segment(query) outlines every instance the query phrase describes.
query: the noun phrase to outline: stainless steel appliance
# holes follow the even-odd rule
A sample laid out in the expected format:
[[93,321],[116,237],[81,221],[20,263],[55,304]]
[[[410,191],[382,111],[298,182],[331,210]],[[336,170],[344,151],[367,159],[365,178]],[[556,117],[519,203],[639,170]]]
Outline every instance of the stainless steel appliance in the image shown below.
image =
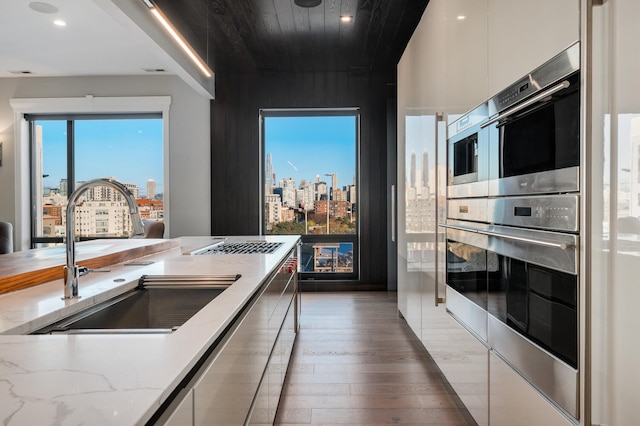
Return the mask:
[[488,121],[488,104],[485,103],[470,111],[448,126],[448,151],[449,155],[448,162],[449,171],[448,188],[448,195],[452,198],[488,196],[488,190],[489,167],[488,158],[489,150],[488,129],[481,126]]
[[[489,200],[490,223],[483,223],[449,219],[447,225],[447,308],[456,318],[551,400],[573,417],[578,415],[578,256],[579,237],[574,230],[577,226],[579,198],[575,195],[550,196]],[[452,200],[449,205],[459,206],[467,200]]]
[[489,114],[493,117],[480,126],[489,130],[489,195],[497,196],[527,194],[571,192],[579,190],[580,136],[580,102],[579,43],[572,46],[496,95],[488,101]]
[[[449,167],[450,181],[447,205],[447,290],[447,309],[465,327],[565,413],[575,418],[579,417],[579,309],[579,283],[580,195],[579,191],[580,151],[579,45],[575,44],[488,101],[489,119],[477,124],[472,131],[454,133],[449,142]],[[463,142],[472,134],[483,135],[478,137],[477,176],[462,173],[462,180],[456,180],[456,144]],[[484,195],[478,189],[483,179],[487,189]],[[488,141],[488,151],[481,150],[481,140]],[[474,191],[468,190],[469,180],[475,184]]]

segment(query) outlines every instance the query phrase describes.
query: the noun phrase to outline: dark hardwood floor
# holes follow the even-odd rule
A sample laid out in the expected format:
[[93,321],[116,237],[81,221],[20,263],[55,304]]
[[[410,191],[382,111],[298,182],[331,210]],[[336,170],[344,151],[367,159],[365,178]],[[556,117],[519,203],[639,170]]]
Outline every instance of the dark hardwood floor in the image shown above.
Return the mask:
[[275,425],[357,425],[408,424],[433,425],[472,425],[476,424],[446,381],[435,363],[405,322],[397,315],[396,293],[378,292],[302,293],[301,328],[297,338],[275,421]]

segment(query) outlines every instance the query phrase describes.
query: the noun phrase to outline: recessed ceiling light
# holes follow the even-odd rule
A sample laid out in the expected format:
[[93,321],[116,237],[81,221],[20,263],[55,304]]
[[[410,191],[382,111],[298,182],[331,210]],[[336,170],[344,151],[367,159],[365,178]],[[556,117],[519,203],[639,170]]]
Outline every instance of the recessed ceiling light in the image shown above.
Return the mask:
[[43,2],[29,2],[28,7],[35,11],[42,13],[46,13],[51,14],[59,12],[58,8],[51,4]]
[[307,8],[315,7],[321,4],[322,0],[294,0],[294,2],[297,6]]
[[352,16],[344,15],[340,17],[341,22],[348,23],[352,21],[353,19],[353,17]]
[[54,23],[57,26],[63,27],[67,25],[65,21],[58,19],[59,20],[55,20]]
[[466,18],[466,16],[464,15],[458,15],[457,18],[459,20],[465,20]]

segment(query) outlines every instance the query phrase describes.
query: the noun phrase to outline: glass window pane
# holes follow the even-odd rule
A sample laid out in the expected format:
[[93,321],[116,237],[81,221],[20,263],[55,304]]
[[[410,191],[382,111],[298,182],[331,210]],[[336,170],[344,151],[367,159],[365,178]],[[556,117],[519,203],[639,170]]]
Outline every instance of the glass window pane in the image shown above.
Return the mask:
[[317,243],[303,243],[300,250],[301,258],[301,272],[306,273],[352,273],[354,266],[354,244],[341,242],[331,243],[315,242]]
[[[138,118],[124,119],[64,119],[60,120],[36,119],[33,124],[33,145],[34,229],[32,247],[40,246],[61,241],[65,234],[67,195],[80,183],[97,178],[110,177],[117,179],[130,189],[137,201],[141,218],[162,221],[164,217],[163,182],[163,118]],[[130,217],[126,203],[121,195],[109,187],[88,189],[82,198],[83,203],[76,206],[76,236],[81,237],[127,237],[131,235]],[[74,182],[68,182],[68,163],[71,159],[75,162],[71,166],[75,175]],[[69,145],[74,147],[73,158],[69,150]],[[73,129],[68,135],[68,127]]]
[[37,196],[34,222],[35,236],[40,237],[64,237],[64,212],[67,202],[67,120],[56,120],[54,121],[36,121],[34,127],[34,168],[35,189]]
[[265,165],[264,187],[265,199],[264,226],[267,234],[355,234],[357,227],[356,178],[356,116],[315,116],[273,117],[267,116],[264,123]]
[[358,216],[357,201],[357,175],[358,115],[337,115],[333,112],[326,115],[304,115],[299,111],[284,117],[281,112],[271,113],[267,110],[263,115],[264,179],[264,233],[269,234],[293,234],[302,235],[302,244],[300,250],[300,270],[303,274],[303,279],[348,279],[357,277],[357,254],[358,246],[357,223]]
[[[124,119],[102,120],[75,120],[75,175],[77,184],[97,178],[112,177],[124,184],[137,199],[142,219],[162,220],[164,216],[163,193],[163,158],[162,119]],[[100,187],[88,190],[85,204],[76,207],[77,232],[82,236],[114,237],[131,235],[131,225],[126,202],[120,194],[108,187]]]

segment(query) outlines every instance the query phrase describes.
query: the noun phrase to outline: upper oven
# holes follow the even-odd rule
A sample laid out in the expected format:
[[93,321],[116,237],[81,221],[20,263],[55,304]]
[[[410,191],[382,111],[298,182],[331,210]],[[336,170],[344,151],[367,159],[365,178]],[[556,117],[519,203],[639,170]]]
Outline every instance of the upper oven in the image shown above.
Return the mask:
[[488,104],[484,103],[460,117],[448,126],[448,194],[450,198],[473,197],[488,196],[488,169],[489,165],[488,158],[489,147],[488,143],[488,129],[481,127],[488,119]]
[[488,105],[492,118],[480,126],[489,131],[489,196],[575,192],[579,190],[580,156],[580,95],[579,44],[575,44],[489,100]]

